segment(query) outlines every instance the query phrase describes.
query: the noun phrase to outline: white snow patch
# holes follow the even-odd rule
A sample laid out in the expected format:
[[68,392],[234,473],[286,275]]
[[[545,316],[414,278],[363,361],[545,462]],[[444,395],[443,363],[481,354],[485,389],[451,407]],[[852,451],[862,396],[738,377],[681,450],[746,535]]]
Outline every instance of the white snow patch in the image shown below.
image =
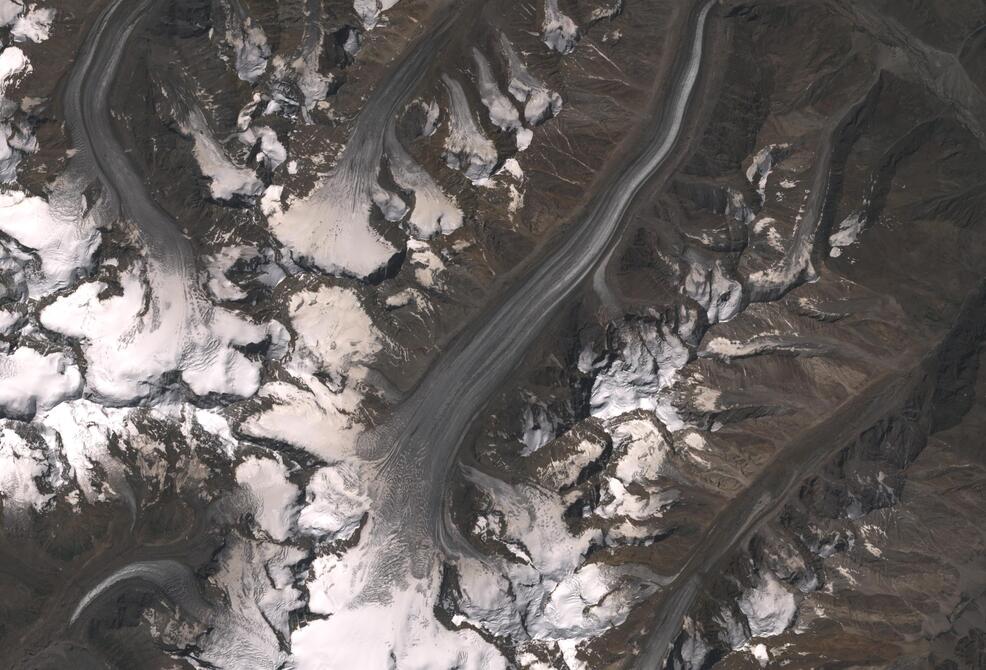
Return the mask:
[[760,643],[753,646],[750,651],[757,663],[763,668],[767,667],[770,661],[767,645]]
[[276,132],[268,126],[258,126],[246,129],[239,136],[240,141],[247,146],[253,146],[259,142],[260,150],[257,157],[259,161],[267,163],[274,170],[287,159],[287,151],[279,140]]
[[[63,454],[71,469],[70,473],[89,502],[101,501],[119,494],[114,488],[114,483],[123,483],[123,466],[110,452],[110,443],[114,435],[130,439],[120,440],[125,444],[131,442],[133,437],[128,424],[129,409],[106,408],[84,399],[79,399],[69,402],[64,402],[36,418],[34,422],[44,426],[46,433],[45,439],[51,452]],[[97,477],[99,470],[106,474],[107,481],[100,481]]]
[[31,41],[37,43],[43,42],[49,38],[51,26],[55,15],[55,10],[50,8],[40,8],[34,4],[30,4],[26,13],[15,20],[11,29],[11,36],[15,42]]
[[738,281],[727,277],[721,263],[717,261],[710,266],[697,261],[690,263],[689,272],[684,279],[682,289],[684,293],[699,303],[706,312],[708,320],[712,324],[729,321],[741,311],[743,299],[743,287]]
[[542,29],[544,43],[550,48],[562,54],[569,54],[574,50],[579,38],[579,30],[573,20],[559,9],[558,0],[545,0],[544,13],[544,21]]
[[4,97],[7,89],[11,84],[16,83],[19,79],[32,71],[32,67],[28,58],[20,48],[15,46],[10,46],[0,51],[0,98]]
[[491,122],[503,131],[516,133],[517,149],[521,151],[529,146],[531,139],[531,132],[523,128],[517,110],[512,103],[501,91],[487,59],[475,46],[472,51],[477,71],[477,82],[481,100],[488,110]]
[[297,447],[327,461],[336,461],[352,455],[361,427],[360,406],[364,396],[350,384],[335,394],[312,375],[299,375],[298,385],[282,381],[266,383],[258,392],[258,398],[271,406],[247,418],[241,425],[240,432],[251,437],[275,440]]
[[371,30],[380,23],[382,13],[390,9],[396,5],[399,0],[354,0],[353,6],[356,13],[360,18],[364,26],[367,30]]
[[13,23],[24,7],[19,2],[15,2],[12,0],[0,0],[0,26],[7,26]]
[[408,206],[398,195],[375,184],[371,189],[371,198],[386,220],[393,222],[399,222],[405,217],[408,211]]
[[254,518],[258,525],[274,540],[282,542],[288,539],[298,513],[296,502],[300,494],[299,489],[289,481],[287,469],[281,462],[266,458],[250,457],[238,466],[235,473],[236,481],[250,493],[254,507]]
[[498,159],[496,148],[490,140],[484,135],[474,119],[466,95],[460,83],[443,74],[442,79],[449,95],[451,106],[449,125],[449,134],[445,142],[444,158],[449,168],[461,170],[465,176],[475,183],[491,176]]
[[33,509],[38,512],[43,511],[53,497],[51,493],[41,493],[38,487],[38,480],[45,478],[51,466],[43,449],[36,445],[32,445],[12,428],[13,423],[5,421],[0,428],[0,493],[5,517],[14,511]]
[[752,637],[768,637],[780,635],[790,627],[797,613],[797,607],[794,595],[786,589],[772,573],[764,571],[757,586],[744,592],[739,601],[739,608],[747,619]]
[[508,89],[511,95],[520,102],[525,103],[524,114],[526,121],[532,125],[537,125],[558,114],[562,107],[562,99],[557,93],[551,90],[539,79],[532,75],[505,35],[501,33],[500,38],[501,48],[508,61],[509,80]]
[[286,210],[280,206],[280,192],[272,193],[263,207],[273,234],[286,246],[299,261],[310,262],[326,272],[339,275],[350,275],[364,278],[385,266],[398,251],[370,225],[370,214],[373,203],[373,191],[376,186],[376,166],[371,169],[373,179],[367,179],[364,173],[368,168],[360,164],[360,157],[347,149],[339,163],[330,175],[304,200],[289,202]]
[[235,69],[239,78],[251,84],[255,83],[266,70],[271,53],[267,38],[261,26],[248,17],[230,7],[225,1],[227,17],[226,39],[234,50]]
[[210,195],[217,200],[230,200],[237,196],[248,197],[256,197],[264,191],[264,186],[252,169],[234,164],[226,154],[222,147],[214,138],[201,111],[197,108],[191,108],[186,122],[180,126],[183,133],[194,140],[193,154],[203,175],[210,180]]
[[407,224],[412,235],[419,239],[428,239],[439,234],[448,234],[462,226],[463,216],[453,197],[445,194],[424,168],[417,164],[401,145],[392,126],[390,126],[385,136],[385,146],[393,179],[400,188],[414,193],[415,203]]
[[830,254],[831,257],[839,257],[842,253],[842,249],[853,245],[857,240],[866,222],[863,212],[854,212],[845,218],[839,225],[836,231],[829,236]]
[[669,387],[676,378],[678,371],[688,362],[689,350],[668,324],[643,321],[622,326],[617,335],[617,343],[620,348],[618,355],[614,356],[596,376],[590,398],[592,415],[602,419],[608,419],[633,410],[642,409],[654,412],[671,427],[676,423],[672,419],[673,413],[660,395],[660,391]]
[[769,176],[773,168],[790,149],[790,144],[772,144],[763,148],[755,155],[751,164],[746,171],[747,180],[756,188],[760,196],[764,197]]
[[227,274],[239,260],[249,260],[259,257],[259,252],[253,247],[242,245],[233,245],[221,249],[215,254],[205,257],[207,275],[208,273],[207,287],[209,291],[217,300],[228,301],[241,300],[247,296],[246,292],[227,278]]
[[443,288],[439,276],[445,269],[445,265],[439,256],[435,253],[427,242],[411,239],[407,243],[409,254],[409,262],[414,271],[415,280],[424,288]]
[[262,342],[267,335],[267,329],[249,322],[226,310],[212,307],[196,296],[187,294],[183,278],[150,262],[137,265],[119,276],[120,292],[103,294],[110,286],[101,280],[83,283],[70,294],[60,297],[41,311],[40,321],[45,327],[80,341],[87,362],[86,393],[108,403],[125,403],[155,395],[167,373],[180,370],[182,379],[197,396],[218,393],[248,397],[258,389],[259,365],[232,347]]
[[[640,579],[622,567],[583,563],[589,548],[601,539],[599,529],[587,529],[577,536],[572,534],[564,519],[565,504],[558,495],[541,487],[522,484],[512,486],[470,468],[465,475],[491,498],[492,511],[477,524],[477,532],[489,541],[498,542],[516,557],[516,561],[503,562],[500,569],[511,588],[490,572],[493,566],[467,561],[460,562],[460,584],[463,596],[459,603],[460,610],[466,618],[495,635],[551,641],[574,649],[576,644],[623,622],[633,604],[653,591],[654,585]],[[484,614],[497,611],[496,617],[486,618]]]
[[286,667],[288,656],[281,643],[290,636],[290,614],[304,605],[301,592],[294,586],[293,567],[306,556],[304,551],[294,547],[265,542],[248,541],[232,534],[218,559],[220,569],[209,580],[226,595],[227,607],[217,609],[210,619],[208,633],[197,639],[193,656],[206,666],[242,669]]
[[333,390],[341,389],[349,376],[362,377],[364,366],[382,349],[382,336],[364,310],[357,294],[351,289],[332,286],[322,286],[315,290],[301,291],[292,296],[288,308],[292,327],[297,335],[289,366],[292,370],[307,373],[321,373],[328,376]]
[[369,500],[363,492],[358,472],[354,466],[348,463],[339,463],[316,471],[307,487],[306,494],[307,503],[301,511],[298,520],[298,527],[303,533],[332,542],[349,539],[356,531],[369,508]]
[[313,569],[314,577],[308,584],[311,611],[331,616],[311,622],[292,632],[291,639],[294,667],[300,670],[327,670],[331,668],[403,668],[423,670],[505,670],[508,666],[501,654],[476,633],[468,629],[450,630],[438,622],[433,613],[439,596],[440,575],[437,567],[425,578],[394,585],[389,602],[351,602],[361,561],[351,556],[344,562],[336,556],[329,555],[316,559]]
[[29,291],[32,297],[40,297],[72,284],[83,270],[89,267],[93,255],[99,245],[101,238],[99,233],[88,219],[83,219],[84,204],[80,198],[64,197],[57,190],[50,203],[36,196],[29,196],[19,190],[0,194],[0,231],[15,239],[23,246],[36,252],[41,261],[40,274],[29,282]]
[[0,354],[0,409],[5,415],[17,417],[30,417],[80,393],[82,382],[81,373],[71,358],[60,352],[46,355],[23,345],[10,354]]

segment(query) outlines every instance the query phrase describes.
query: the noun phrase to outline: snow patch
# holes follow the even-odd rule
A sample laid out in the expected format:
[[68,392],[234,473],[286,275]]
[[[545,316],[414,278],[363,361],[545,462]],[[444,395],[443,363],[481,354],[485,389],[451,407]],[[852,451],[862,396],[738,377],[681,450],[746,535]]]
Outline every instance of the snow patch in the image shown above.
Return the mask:
[[579,30],[573,20],[559,9],[558,0],[545,0],[544,13],[544,22],[542,26],[543,41],[550,48],[561,54],[569,54],[574,50],[579,38]]
[[118,276],[118,289],[114,290],[104,280],[83,283],[70,294],[60,297],[41,311],[40,322],[47,328],[79,341],[87,363],[86,394],[107,403],[120,404],[158,395],[167,373],[180,371],[181,378],[196,395],[216,393],[248,397],[256,391],[259,381],[259,365],[233,347],[262,342],[267,336],[267,329],[249,322],[228,311],[205,304],[199,297],[187,294],[183,278],[167,271],[152,262],[139,264]]
[[416,163],[399,142],[392,124],[385,135],[385,148],[389,161],[391,173],[395,182],[400,188],[414,193],[414,206],[408,221],[411,234],[420,239],[428,239],[440,234],[448,234],[462,226],[463,214],[452,197],[445,194],[426,170]]
[[670,426],[674,426],[673,412],[659,395],[661,391],[671,386],[679,371],[688,361],[690,355],[687,346],[667,323],[647,320],[623,324],[613,333],[615,352],[598,372],[593,385],[590,398],[592,415],[606,420],[637,409],[653,411]]
[[350,602],[361,561],[351,558],[345,562],[333,555],[319,557],[313,566],[314,577],[308,584],[311,612],[331,616],[313,621],[293,632],[291,638],[294,666],[299,670],[324,670],[328,668],[456,668],[462,670],[505,670],[508,666],[501,654],[476,633],[466,628],[450,631],[433,616],[439,598],[440,576],[437,565],[426,577],[393,587],[389,602]]
[[[224,2],[227,16],[226,39],[234,51],[234,63],[237,76],[242,80],[254,84],[266,70],[271,54],[271,50],[266,36],[261,26],[250,17],[244,15],[238,4],[235,8],[231,8],[228,2]],[[237,4],[239,0],[230,0]]]
[[332,286],[322,286],[315,290],[302,291],[291,297],[288,307],[292,328],[297,335],[289,366],[292,370],[326,375],[330,379],[329,386],[335,389],[341,388],[349,376],[362,376],[363,368],[382,348],[382,337],[361,305],[358,295],[351,289]]
[[275,169],[287,159],[287,151],[279,140],[276,132],[268,126],[258,126],[246,129],[239,136],[240,141],[248,146],[260,145],[260,150],[257,156],[258,161],[268,164],[271,169]]
[[364,278],[385,267],[398,251],[370,225],[370,215],[376,183],[376,167],[372,168],[370,178],[364,173],[367,168],[360,164],[360,157],[347,149],[339,163],[330,175],[304,200],[289,202],[286,210],[280,204],[280,192],[271,193],[264,208],[272,232],[302,264],[310,263],[329,273]]
[[57,188],[50,201],[15,190],[0,194],[0,230],[25,247],[36,252],[40,260],[40,273],[29,281],[30,297],[40,297],[70,285],[90,266],[92,257],[100,243],[101,236],[88,219],[83,219],[84,203],[81,198],[66,196],[61,188]]
[[443,288],[439,276],[446,269],[443,262],[427,242],[411,239],[407,244],[409,255],[409,264],[414,270],[415,279],[423,288]]
[[752,161],[746,172],[747,179],[757,190],[762,200],[765,196],[767,182],[774,166],[786,156],[792,145],[786,144],[772,144],[759,150]]
[[797,605],[794,597],[771,572],[765,570],[756,586],[745,591],[739,601],[739,608],[747,619],[751,636],[755,638],[777,636],[787,630],[793,622],[797,612]]
[[50,8],[40,8],[32,3],[24,15],[18,17],[14,22],[11,28],[11,36],[15,42],[31,41],[37,43],[43,42],[49,38],[51,26],[55,15],[55,10]]
[[299,514],[298,527],[303,533],[332,542],[349,539],[356,531],[369,508],[369,500],[363,492],[358,472],[355,467],[347,463],[339,463],[316,471],[308,485],[306,492],[306,504]]
[[288,470],[281,462],[266,458],[250,457],[237,467],[235,473],[236,481],[250,494],[254,508],[253,515],[256,522],[272,539],[282,542],[288,539],[298,513],[296,502],[300,493],[298,488],[288,480]]
[[520,102],[525,103],[524,116],[528,123],[532,125],[537,125],[552,117],[557,116],[562,107],[562,99],[558,94],[551,90],[539,79],[532,75],[505,35],[501,33],[500,38],[501,48],[508,61],[508,70],[510,79],[508,89],[511,95]]
[[842,253],[843,248],[853,245],[857,240],[865,225],[866,221],[865,216],[863,212],[854,212],[841,221],[836,231],[830,235],[829,239],[830,251],[830,257],[839,257]]
[[478,88],[482,102],[487,107],[491,122],[503,131],[516,133],[517,149],[521,151],[529,146],[531,138],[531,132],[523,128],[517,110],[511,102],[501,91],[493,73],[489,62],[481,52],[474,47],[472,53],[476,67]]
[[380,22],[382,13],[390,9],[396,5],[399,0],[354,0],[353,6],[356,13],[362,21],[364,26],[367,30],[371,30],[377,26]]
[[10,354],[0,354],[0,410],[4,415],[20,418],[29,418],[39,411],[50,409],[59,403],[80,393],[82,382],[82,376],[72,359],[63,353],[44,354],[23,345]]
[[451,111],[449,123],[449,134],[445,142],[443,157],[450,168],[462,171],[466,177],[475,183],[491,176],[498,160],[496,148],[490,140],[484,135],[474,119],[466,95],[460,83],[443,74],[442,79],[448,92],[451,104]]
[[222,147],[213,136],[201,111],[197,108],[192,108],[189,112],[186,122],[180,125],[181,133],[194,140],[193,153],[202,174],[210,180],[210,195],[217,200],[231,200],[238,196],[245,197],[256,197],[264,191],[264,186],[252,169],[236,165],[228,157]]
[[51,467],[44,449],[38,445],[32,444],[15,431],[13,422],[5,421],[0,427],[0,499],[3,503],[3,509],[5,518],[14,511],[20,512],[30,509],[40,512],[44,510],[54,495],[40,492],[37,481],[45,479]]

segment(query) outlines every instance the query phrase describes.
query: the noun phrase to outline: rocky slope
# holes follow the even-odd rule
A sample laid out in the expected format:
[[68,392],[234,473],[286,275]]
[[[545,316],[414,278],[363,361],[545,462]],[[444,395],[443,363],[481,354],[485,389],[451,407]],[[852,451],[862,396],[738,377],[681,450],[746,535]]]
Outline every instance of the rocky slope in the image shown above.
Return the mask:
[[170,0],[166,2],[0,2],[0,656],[7,668],[440,668],[983,667],[986,639],[983,463],[976,444],[986,412],[980,355],[986,323],[981,175],[986,163],[983,7],[977,3],[601,0],[510,3],[493,0]]

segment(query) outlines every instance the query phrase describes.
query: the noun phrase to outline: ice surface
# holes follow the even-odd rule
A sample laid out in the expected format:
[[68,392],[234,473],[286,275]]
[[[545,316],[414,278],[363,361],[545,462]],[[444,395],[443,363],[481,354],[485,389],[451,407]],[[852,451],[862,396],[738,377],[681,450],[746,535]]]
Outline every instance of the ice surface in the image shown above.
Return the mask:
[[383,347],[382,336],[364,310],[356,293],[351,289],[334,286],[322,286],[317,289],[300,291],[289,299],[288,310],[295,338],[285,367],[294,377],[294,382],[282,381],[270,382],[260,389],[259,396],[264,401],[260,410],[242,423],[241,431],[250,436],[280,441],[308,451],[329,462],[335,462],[350,455],[360,428],[359,410],[363,397],[361,382],[367,372],[365,367]]
[[545,0],[544,13],[544,21],[542,29],[544,43],[552,49],[562,54],[567,54],[573,51],[579,39],[579,30],[573,20],[559,9],[558,0]]
[[93,398],[112,404],[122,404],[149,397],[154,398],[163,390],[164,377],[171,372],[180,371],[182,379],[193,393],[200,395],[215,393],[250,396],[257,390],[260,366],[233,347],[264,341],[267,329],[251,323],[226,310],[206,305],[200,297],[187,294],[184,279],[150,261],[133,267],[119,276],[119,292],[108,292],[109,285],[103,281],[92,281],[81,284],[71,293],[60,297],[42,310],[40,320],[45,327],[79,341],[87,362],[86,391]]
[[11,28],[11,36],[15,42],[31,41],[37,43],[41,43],[49,38],[51,26],[55,15],[55,10],[50,8],[41,8],[36,5],[30,4],[26,13],[16,19]]
[[445,142],[445,151],[443,156],[449,168],[461,170],[472,182],[478,182],[491,176],[498,160],[496,148],[484,134],[473,117],[466,94],[459,82],[443,74],[442,79],[449,95],[451,106],[449,124],[449,135]]
[[378,25],[381,19],[381,14],[396,5],[399,0],[354,0],[353,6],[356,13],[360,18],[364,26],[367,30],[371,30]]
[[267,542],[254,542],[243,539],[234,534],[228,540],[217,560],[220,569],[209,580],[226,595],[227,605],[210,611],[208,634],[197,640],[192,656],[208,667],[227,668],[231,670],[273,670],[284,667],[290,657],[283,645],[290,633],[290,614],[304,606],[302,594],[293,584],[293,567],[307,555],[301,549]]
[[377,185],[371,188],[371,198],[386,220],[393,222],[399,222],[405,217],[408,211],[407,204],[396,194]]
[[16,169],[22,153],[36,149],[36,142],[30,132],[30,128],[15,127],[11,120],[15,108],[5,97],[7,88],[32,71],[32,66],[20,47],[11,46],[0,50],[0,115],[0,177],[0,182],[11,183],[16,180]]
[[44,479],[52,466],[43,447],[26,440],[16,431],[14,422],[4,421],[0,426],[0,492],[5,520],[15,511],[32,509],[40,513],[54,496],[50,493],[42,493],[39,489],[37,480]]
[[9,191],[0,195],[0,231],[15,239],[23,246],[36,252],[41,262],[39,275],[32,277],[29,283],[31,297],[39,297],[68,286],[75,281],[82,272],[90,266],[92,257],[99,245],[101,237],[91,221],[83,219],[84,201],[76,197],[54,195],[50,203],[39,197],[27,195],[19,191]]
[[235,245],[220,249],[217,253],[206,257],[207,287],[212,296],[218,300],[225,301],[241,300],[247,296],[246,292],[227,278],[226,274],[239,260],[250,260],[256,258],[260,255],[255,248],[242,245]]
[[330,617],[312,621],[292,633],[291,638],[294,666],[299,670],[328,670],[338,668],[407,668],[411,670],[505,670],[508,666],[501,653],[471,629],[448,629],[435,618],[434,610],[439,598],[440,572],[437,565],[427,577],[393,585],[390,600],[385,603],[352,601],[361,563],[369,558],[361,556],[347,556],[344,561],[330,555],[316,560],[313,579],[308,583],[311,611]]
[[268,208],[268,221],[273,233],[292,253],[299,262],[312,263],[327,273],[366,277],[386,266],[398,251],[370,225],[372,194],[376,184],[376,167],[368,175],[365,168],[356,157],[348,160],[344,157],[334,171],[304,200],[290,201],[286,210],[276,206]]
[[652,410],[664,419],[667,415],[659,392],[671,385],[680,369],[687,363],[690,354],[686,345],[668,324],[649,321],[640,321],[622,325],[615,335],[615,342],[619,352],[598,373],[593,385],[590,398],[592,415],[602,419],[608,419],[636,409]]
[[299,292],[291,297],[288,308],[292,327],[297,336],[289,365],[292,370],[324,374],[329,378],[331,387],[341,388],[348,377],[362,374],[362,365],[369,363],[382,348],[382,336],[364,310],[357,294],[351,289],[334,286],[321,286],[316,290]]
[[689,272],[684,279],[683,292],[700,304],[706,312],[707,320],[712,324],[729,321],[741,311],[743,304],[743,288],[739,282],[727,276],[720,262],[705,264],[696,260],[690,264]]
[[258,160],[265,162],[274,170],[287,159],[287,151],[279,140],[276,132],[268,126],[257,126],[248,128],[240,134],[240,141],[249,146],[260,144],[260,152],[258,156]]
[[299,489],[288,480],[288,471],[282,462],[267,458],[250,457],[238,466],[235,471],[236,481],[249,492],[253,503],[253,515],[256,522],[273,540],[280,542],[286,541],[291,533],[298,511],[296,503],[300,495]]
[[306,492],[306,504],[301,511],[298,520],[299,529],[306,534],[329,541],[347,540],[355,533],[369,508],[369,500],[364,493],[357,468],[348,463],[339,463],[316,471],[309,482]]
[[3,49],[0,53],[0,98],[4,97],[8,87],[19,80],[23,76],[31,72],[33,69],[27,57],[19,47],[11,46]]
[[525,445],[521,455],[527,456],[537,451],[555,437],[557,426],[553,418],[542,405],[525,405],[521,419],[522,423],[522,440]]
[[400,143],[392,125],[385,135],[385,150],[388,156],[391,173],[396,184],[401,188],[414,193],[414,204],[408,223],[412,235],[419,239],[427,239],[440,234],[448,234],[462,226],[463,214],[453,198],[444,193],[427,171],[413,160]]
[[518,150],[523,150],[528,147],[531,137],[530,131],[524,129],[517,111],[512,102],[501,92],[489,62],[483,54],[475,46],[472,50],[473,57],[476,67],[478,88],[482,102],[487,107],[491,122],[501,130],[515,133]]
[[230,200],[237,196],[246,197],[256,197],[264,191],[264,186],[252,169],[234,164],[213,136],[201,111],[194,106],[189,112],[186,122],[181,125],[182,132],[194,140],[193,154],[203,175],[210,180],[210,195],[217,200]]
[[7,26],[13,23],[14,21],[23,9],[23,5],[12,0],[0,0],[0,26]]
[[45,354],[26,346],[22,346],[7,354],[0,354],[0,412],[7,416],[31,418],[36,411],[49,409],[65,399],[78,395],[81,391],[82,377],[77,367],[70,357],[60,352]]
[[[460,562],[461,610],[463,616],[494,635],[550,641],[574,649],[577,642],[593,637],[625,620],[631,605],[653,591],[656,585],[619,567],[584,562],[590,548],[601,541],[598,529],[588,529],[575,536],[564,521],[565,505],[559,495],[537,486],[522,484],[512,486],[468,467],[465,474],[491,501],[491,512],[481,519],[475,532],[487,540],[501,543],[518,560],[501,563],[502,578],[492,573],[493,567],[466,560]],[[502,579],[510,583],[508,589]]]
[[230,0],[224,3],[227,17],[226,34],[226,39],[234,51],[234,65],[238,76],[241,80],[254,84],[266,70],[271,53],[267,38],[261,26],[250,17],[245,15],[239,5],[239,0]]
[[745,591],[739,602],[740,609],[747,619],[751,636],[755,638],[779,635],[789,628],[793,622],[797,611],[795,598],[770,571],[765,571],[760,577],[759,583],[753,588]]
[[111,454],[110,445],[115,435],[124,444],[132,442],[134,436],[128,421],[130,410],[104,407],[84,399],[78,399],[59,404],[50,410],[36,417],[35,423],[43,426],[50,453],[62,455],[71,468],[69,474],[88,501],[93,502],[116,496],[119,492],[113,489],[114,483],[122,483],[122,464]]

